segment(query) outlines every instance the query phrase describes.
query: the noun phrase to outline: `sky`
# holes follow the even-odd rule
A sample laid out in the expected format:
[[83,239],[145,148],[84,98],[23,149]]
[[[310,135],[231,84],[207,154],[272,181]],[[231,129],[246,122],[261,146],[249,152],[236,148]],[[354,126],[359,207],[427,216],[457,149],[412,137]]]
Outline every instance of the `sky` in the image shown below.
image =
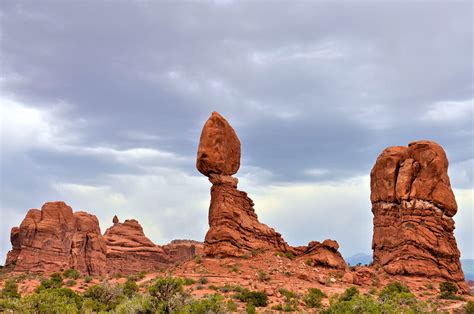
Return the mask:
[[455,234],[463,258],[474,258],[474,155],[473,4],[469,1],[310,2],[188,1],[24,1],[2,0],[0,6],[0,104],[1,108],[0,201],[0,265],[11,247],[9,240],[10,228],[19,225],[29,208],[39,208],[47,201],[63,200],[76,211],[84,210],[99,217],[102,232],[112,224],[112,217],[139,219],[147,236],[159,245],[181,237],[202,241],[207,230],[210,182],[194,168],[201,127],[213,111],[218,111],[232,124],[242,142],[242,154],[239,185],[254,201],[260,221],[276,228],[291,245],[305,245],[312,240],[336,239],[344,256],[371,252],[372,224],[369,172],[382,149],[423,139],[435,140],[445,148],[450,163],[449,176],[459,206]]

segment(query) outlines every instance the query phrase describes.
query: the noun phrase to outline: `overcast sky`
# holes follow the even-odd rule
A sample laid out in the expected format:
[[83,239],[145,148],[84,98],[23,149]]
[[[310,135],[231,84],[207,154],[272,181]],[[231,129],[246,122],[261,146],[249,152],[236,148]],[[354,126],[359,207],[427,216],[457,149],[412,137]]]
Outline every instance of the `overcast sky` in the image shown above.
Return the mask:
[[214,110],[225,116],[235,129],[242,143],[242,166],[237,175],[240,188],[250,194],[261,222],[276,228],[291,245],[304,245],[313,240],[336,239],[345,257],[361,252],[371,253],[372,217],[370,200],[369,173],[378,155],[386,147],[423,139],[435,140],[445,148],[450,162],[449,174],[459,206],[455,232],[463,258],[474,258],[474,226],[473,11],[472,2],[392,1],[384,3],[368,2],[267,2],[217,1],[213,2],[77,1],[4,1],[0,3],[1,206],[0,229],[0,261],[11,247],[9,240],[10,227],[19,225],[29,208],[40,208],[45,201],[63,200],[77,210],[84,210],[99,216],[102,232],[111,225],[114,213],[121,219],[136,218],[143,224],[146,235],[160,245],[178,237],[203,240],[207,227],[210,182],[195,169],[195,158],[202,125]]

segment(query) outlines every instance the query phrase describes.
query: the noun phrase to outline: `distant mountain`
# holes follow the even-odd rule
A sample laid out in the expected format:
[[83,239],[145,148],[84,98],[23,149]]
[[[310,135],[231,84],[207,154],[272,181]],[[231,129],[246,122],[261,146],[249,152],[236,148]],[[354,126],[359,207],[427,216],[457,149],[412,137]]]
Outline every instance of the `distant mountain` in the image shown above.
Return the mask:
[[372,261],[372,254],[361,253],[357,253],[357,254],[351,256],[345,259],[347,263],[353,266],[357,265],[359,263],[362,265],[370,264]]
[[462,268],[465,276],[466,281],[467,280],[474,280],[474,259],[461,259]]

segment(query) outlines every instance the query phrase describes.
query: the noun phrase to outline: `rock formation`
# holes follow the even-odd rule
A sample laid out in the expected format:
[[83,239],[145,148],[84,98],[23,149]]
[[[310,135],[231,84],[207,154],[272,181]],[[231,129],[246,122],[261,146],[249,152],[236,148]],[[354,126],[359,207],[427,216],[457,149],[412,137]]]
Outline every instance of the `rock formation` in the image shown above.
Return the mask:
[[204,252],[209,255],[216,256],[242,256],[247,255],[256,250],[265,250],[269,249],[281,251],[287,251],[291,248],[275,230],[259,222],[253,207],[254,203],[245,193],[237,189],[237,179],[230,176],[237,172],[240,166],[240,142],[232,127],[220,114],[214,111],[203,127],[198,150],[196,167],[201,173],[207,176],[212,184],[211,193],[211,203],[209,211],[209,222],[210,228],[206,235],[204,245]]
[[116,215],[113,220],[114,224],[106,230],[104,237],[107,247],[107,272],[110,274],[118,274],[116,273],[126,274],[135,273],[141,271],[153,271],[165,269],[174,262],[161,246],[156,245],[144,235],[143,229],[137,220],[131,219],[120,223]]
[[99,224],[96,216],[83,212],[73,212],[71,208],[63,202],[48,202],[43,205],[41,209],[30,209],[20,226],[11,229],[11,241],[13,248],[7,255],[6,268],[18,272],[39,272],[50,273],[73,268],[84,274],[95,275],[105,274],[106,256],[106,249],[105,242],[101,234]]
[[194,256],[203,254],[203,243],[198,241],[188,240],[172,240],[170,243],[163,246],[164,251],[176,262],[181,262],[191,260]]
[[454,236],[454,222],[453,217],[457,211],[457,206],[447,173],[448,163],[445,152],[440,145],[430,141],[411,142],[407,147],[402,146],[390,147],[384,150],[378,158],[371,172],[371,194],[372,210],[374,217],[374,230],[372,247],[374,252],[374,264],[382,267],[388,273],[392,275],[407,275],[425,277],[442,278],[446,280],[456,282],[464,292],[467,288],[460,262],[460,254]]
[[322,242],[322,243],[315,241],[310,242],[307,247],[300,247],[298,253],[299,257],[297,257],[307,264],[310,262],[310,265],[317,267],[318,266],[340,269],[346,269],[347,265],[342,256],[338,251],[339,246],[336,241],[327,239]]
[[249,255],[255,252],[270,250],[302,255],[313,259],[316,265],[338,268],[345,268],[346,264],[337,250],[338,246],[336,241],[325,240],[322,244],[318,242],[312,242],[308,247],[294,248],[288,245],[278,232],[264,224],[260,223],[253,207],[254,203],[245,193],[237,189],[238,180],[230,175],[237,173],[240,166],[240,142],[235,132],[228,122],[218,112],[213,112],[203,127],[198,150],[196,166],[201,173],[207,176],[212,184],[211,193],[211,202],[209,210],[209,229],[205,237],[204,252],[211,256],[235,256],[239,257]]

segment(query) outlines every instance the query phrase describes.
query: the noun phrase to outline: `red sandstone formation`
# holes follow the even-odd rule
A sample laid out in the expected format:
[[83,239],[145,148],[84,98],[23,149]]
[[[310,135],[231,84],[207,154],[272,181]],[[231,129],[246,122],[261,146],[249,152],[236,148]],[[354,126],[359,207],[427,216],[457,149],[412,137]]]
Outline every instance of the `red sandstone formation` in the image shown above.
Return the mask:
[[240,142],[232,127],[220,114],[214,112],[203,127],[198,150],[196,167],[201,173],[207,176],[213,185],[211,189],[211,203],[209,211],[209,222],[210,228],[205,237],[204,252],[209,255],[218,256],[242,256],[250,254],[253,250],[265,250],[269,249],[281,251],[287,251],[291,248],[275,230],[259,222],[253,207],[253,202],[245,193],[237,189],[237,179],[230,176],[238,171],[240,164]]
[[440,145],[430,141],[411,142],[407,147],[399,146],[386,148],[378,158],[371,172],[371,193],[372,211],[374,215],[374,232],[373,236],[374,264],[382,266],[385,271],[392,275],[410,275],[424,277],[443,278],[457,283],[462,290],[467,291],[463,273],[459,259],[460,255],[453,232],[454,228],[454,221],[452,217],[457,213],[457,206],[447,173],[448,163],[445,152]]
[[322,243],[315,241],[310,242],[307,247],[299,247],[299,258],[307,264],[310,262],[310,265],[316,267],[320,266],[325,267],[340,269],[346,269],[347,266],[342,256],[338,251],[339,246],[336,241],[327,239],[322,242]]
[[227,121],[218,112],[213,112],[211,116],[204,125],[200,139],[196,166],[199,171],[206,176],[213,174],[217,174],[229,176],[235,174],[238,170],[240,166],[240,142],[234,130]]
[[63,202],[48,202],[43,205],[41,209],[30,209],[20,226],[12,228],[11,235],[11,240],[13,248],[7,255],[6,267],[18,272],[40,272],[49,273],[74,268],[84,274],[95,275],[105,274],[106,250],[105,242],[101,234],[97,217],[84,212],[73,212],[71,208]]
[[172,240],[170,243],[163,246],[164,251],[174,260],[172,261],[180,262],[189,260],[193,258],[197,255],[203,255],[203,243],[198,241],[188,240]]
[[104,237],[107,247],[107,272],[110,274],[118,274],[116,273],[126,274],[135,273],[141,271],[154,271],[164,269],[174,262],[161,246],[156,245],[144,235],[143,229],[136,219],[128,220],[121,224],[116,216],[113,219],[114,224],[106,230]]
[[253,207],[254,203],[245,193],[237,189],[238,180],[230,175],[237,173],[240,163],[240,142],[235,132],[228,122],[218,113],[214,112],[205,124],[201,134],[197,157],[197,167],[200,172],[208,177],[212,184],[211,193],[211,202],[209,212],[209,229],[205,237],[204,252],[211,256],[235,256],[239,257],[249,255],[255,252],[270,250],[298,254],[314,260],[315,265],[323,265],[328,267],[345,268],[346,264],[337,251],[338,244],[334,241],[327,240],[321,244],[315,241],[307,247],[293,248],[287,244],[278,232],[264,224],[260,223]]

